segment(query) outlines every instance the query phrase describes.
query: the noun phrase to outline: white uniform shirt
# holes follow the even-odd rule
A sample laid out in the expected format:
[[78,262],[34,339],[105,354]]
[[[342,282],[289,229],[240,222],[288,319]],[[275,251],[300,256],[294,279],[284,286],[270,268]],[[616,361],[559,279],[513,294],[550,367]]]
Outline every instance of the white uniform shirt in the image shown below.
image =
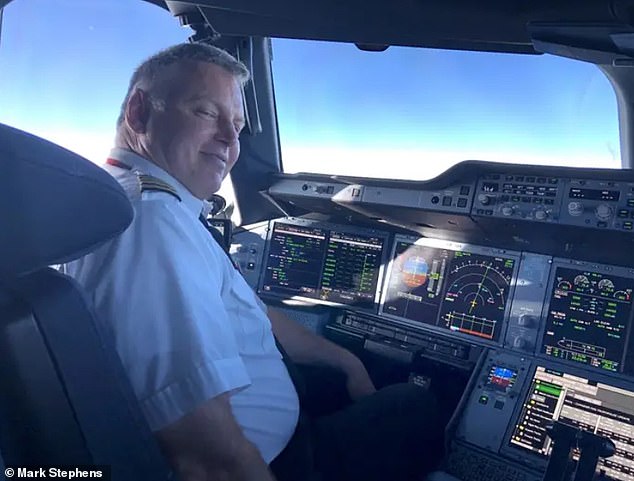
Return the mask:
[[[111,324],[117,349],[146,418],[152,430],[164,428],[209,399],[227,392],[233,392],[230,401],[235,418],[248,439],[256,445],[267,463],[273,460],[287,444],[295,429],[299,412],[297,394],[274,341],[269,320],[255,295],[199,220],[203,202],[192,195],[182,184],[156,165],[128,151],[114,148],[110,156],[142,172],[159,178],[174,187],[182,200],[163,192],[144,192],[139,200],[133,202],[135,214],[132,224],[122,235],[90,254],[61,268],[86,289],[100,317]],[[117,168],[107,168],[115,176],[127,172]]]

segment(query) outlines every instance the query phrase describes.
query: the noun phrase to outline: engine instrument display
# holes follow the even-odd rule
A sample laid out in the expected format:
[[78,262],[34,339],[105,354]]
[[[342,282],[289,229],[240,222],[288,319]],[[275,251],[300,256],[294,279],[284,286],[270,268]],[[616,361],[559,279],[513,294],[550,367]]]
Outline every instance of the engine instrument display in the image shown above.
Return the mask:
[[592,366],[606,371],[617,372],[623,371],[623,365],[628,329],[631,319],[632,303],[633,279],[609,275],[599,272],[557,267],[553,281],[541,351],[546,355]]
[[517,260],[512,258],[428,245],[397,237],[395,244],[382,307],[382,313],[430,325],[435,325],[449,330],[492,341],[498,341],[507,306],[513,273]]

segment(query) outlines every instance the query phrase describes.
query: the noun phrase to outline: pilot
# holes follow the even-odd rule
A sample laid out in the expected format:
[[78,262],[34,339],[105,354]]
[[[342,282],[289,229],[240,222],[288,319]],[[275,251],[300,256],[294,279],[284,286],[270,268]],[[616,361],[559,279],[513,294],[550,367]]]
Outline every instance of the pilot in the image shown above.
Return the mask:
[[[86,288],[100,317],[111,324],[117,349],[143,412],[168,460],[182,481],[197,480],[343,479],[386,480],[415,479],[425,460],[429,444],[441,436],[432,395],[413,384],[396,384],[377,391],[362,362],[352,353],[307,330],[259,300],[199,219],[205,214],[206,200],[217,191],[236,161],[240,150],[239,135],[245,124],[241,88],[250,76],[245,66],[223,50],[204,44],[181,44],[162,51],[142,63],[133,74],[117,123],[115,145],[105,166],[131,195],[135,216],[131,225],[121,236],[88,255],[62,268]],[[342,374],[352,403],[337,412],[312,419],[303,414],[292,375],[292,362],[334,368]]]

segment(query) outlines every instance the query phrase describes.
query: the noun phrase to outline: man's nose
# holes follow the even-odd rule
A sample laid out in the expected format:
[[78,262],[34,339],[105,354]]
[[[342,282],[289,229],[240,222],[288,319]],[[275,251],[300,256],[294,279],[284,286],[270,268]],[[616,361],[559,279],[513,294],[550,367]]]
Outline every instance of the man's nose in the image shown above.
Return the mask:
[[225,119],[220,119],[218,122],[218,126],[216,136],[217,139],[227,144],[228,145],[232,145],[238,142],[239,135],[235,128],[234,129],[233,123]]

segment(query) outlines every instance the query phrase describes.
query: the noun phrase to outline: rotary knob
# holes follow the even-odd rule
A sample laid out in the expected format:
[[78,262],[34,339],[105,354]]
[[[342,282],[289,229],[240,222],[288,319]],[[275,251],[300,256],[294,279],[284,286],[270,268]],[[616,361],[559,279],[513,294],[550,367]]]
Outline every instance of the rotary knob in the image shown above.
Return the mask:
[[513,346],[514,348],[523,350],[527,349],[528,345],[527,341],[524,337],[520,336],[516,336],[513,340]]
[[577,201],[573,201],[568,204],[568,211],[571,216],[579,216],[583,214],[584,210],[583,204],[582,203]]
[[609,220],[612,216],[613,211],[612,210],[612,209],[609,205],[605,204],[599,204],[595,209],[595,217],[601,221],[605,221]]
[[513,206],[507,205],[505,206],[503,206],[501,210],[503,215],[505,216],[509,216],[513,215],[514,211],[514,210]]
[[485,194],[479,194],[478,197],[478,201],[483,205],[489,205],[493,203],[493,197],[489,195]]
[[547,219],[548,217],[548,212],[540,209],[540,210],[535,211],[534,215],[536,219],[542,221]]
[[518,318],[517,325],[520,326],[527,328],[535,327],[537,323],[535,316],[527,314],[521,314]]

